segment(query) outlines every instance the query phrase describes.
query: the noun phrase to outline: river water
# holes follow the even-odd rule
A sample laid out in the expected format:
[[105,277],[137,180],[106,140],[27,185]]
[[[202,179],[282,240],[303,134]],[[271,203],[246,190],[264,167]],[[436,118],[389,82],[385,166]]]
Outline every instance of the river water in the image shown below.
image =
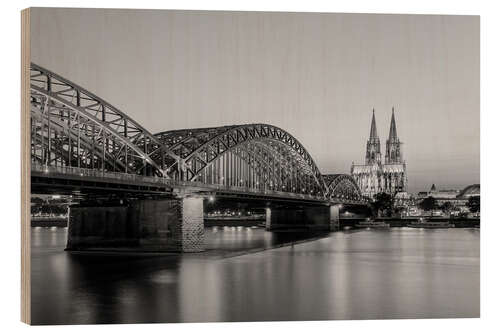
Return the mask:
[[67,228],[32,228],[32,324],[66,324],[228,321],[359,319],[479,317],[479,245],[480,233],[478,229],[440,229],[432,230],[401,228],[332,233],[323,238],[262,251],[256,250],[275,246],[298,238],[294,234],[265,232],[261,229],[227,227],[206,229],[207,252],[200,254],[187,255],[121,254],[77,254],[64,251]]

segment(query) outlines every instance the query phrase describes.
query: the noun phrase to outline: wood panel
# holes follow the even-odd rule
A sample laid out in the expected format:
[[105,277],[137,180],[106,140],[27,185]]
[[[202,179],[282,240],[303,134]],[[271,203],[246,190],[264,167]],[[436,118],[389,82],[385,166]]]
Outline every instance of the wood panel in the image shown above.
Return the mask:
[[30,130],[30,104],[29,99],[30,87],[29,69],[30,61],[30,8],[21,11],[21,111],[21,321],[28,324],[31,324],[31,291],[30,284],[31,262],[30,217]]

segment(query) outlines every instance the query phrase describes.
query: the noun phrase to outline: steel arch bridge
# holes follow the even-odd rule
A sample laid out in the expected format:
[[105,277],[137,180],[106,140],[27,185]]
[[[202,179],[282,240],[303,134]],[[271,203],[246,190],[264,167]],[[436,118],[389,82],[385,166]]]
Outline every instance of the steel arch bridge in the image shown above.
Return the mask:
[[260,124],[249,124],[214,128],[194,129],[169,131],[156,134],[157,138],[180,158],[167,168],[167,173],[171,178],[189,181],[198,181],[208,184],[217,184],[235,187],[245,187],[262,190],[274,190],[284,192],[323,195],[325,191],[324,183],[318,168],[306,150],[295,138],[285,131],[272,125]]
[[349,175],[345,174],[331,174],[327,175],[324,175],[323,178],[327,187],[327,196],[331,199],[337,199],[353,201],[362,201],[363,199],[361,192],[354,178]]
[[174,130],[153,134],[116,107],[76,84],[42,67],[31,63],[31,150],[32,162],[39,166],[98,170],[104,173],[116,173],[145,176],[164,182],[225,187],[234,190],[260,192],[271,192],[305,195],[327,201],[362,201],[361,193],[353,179],[347,175],[322,175],[313,159],[301,143],[289,133],[277,127],[266,124],[253,124],[194,129]]

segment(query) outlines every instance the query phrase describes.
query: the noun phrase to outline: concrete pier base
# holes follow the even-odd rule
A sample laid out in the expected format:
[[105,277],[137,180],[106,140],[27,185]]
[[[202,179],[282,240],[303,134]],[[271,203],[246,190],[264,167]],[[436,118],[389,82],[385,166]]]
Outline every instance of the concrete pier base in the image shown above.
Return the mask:
[[179,198],[156,200],[138,200],[126,206],[71,206],[69,215],[67,249],[72,250],[105,249],[141,251],[164,251],[187,252],[199,252],[204,250],[203,201],[202,197],[186,197]]
[[183,252],[199,252],[204,251],[204,226],[203,199],[198,197],[188,197],[178,201],[177,212],[177,222],[172,224],[172,239],[176,250]]
[[296,229],[294,228],[312,230],[331,230],[331,225],[330,208],[327,206],[318,206],[316,207],[278,207],[266,208],[266,229],[267,231],[282,229]]

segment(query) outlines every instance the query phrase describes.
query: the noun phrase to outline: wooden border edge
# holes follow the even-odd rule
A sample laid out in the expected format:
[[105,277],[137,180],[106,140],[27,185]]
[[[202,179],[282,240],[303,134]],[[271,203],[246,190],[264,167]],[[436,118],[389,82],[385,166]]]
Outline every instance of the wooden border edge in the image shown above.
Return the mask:
[[30,207],[30,192],[31,194],[30,167],[31,160],[30,153],[30,111],[29,107],[30,85],[30,7],[21,11],[21,321],[27,324],[31,324],[31,284],[30,280],[31,270]]

